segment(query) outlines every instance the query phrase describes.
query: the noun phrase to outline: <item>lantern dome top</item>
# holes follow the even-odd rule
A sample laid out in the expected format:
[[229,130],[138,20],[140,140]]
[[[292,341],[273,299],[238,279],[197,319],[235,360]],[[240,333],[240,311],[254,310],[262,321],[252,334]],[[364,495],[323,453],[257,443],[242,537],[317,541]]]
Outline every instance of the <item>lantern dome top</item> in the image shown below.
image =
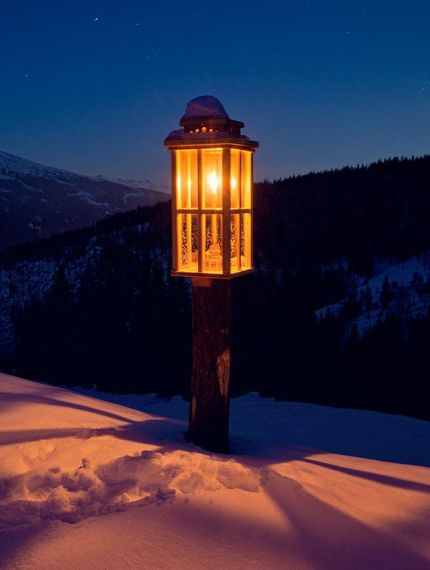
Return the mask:
[[223,105],[216,97],[209,95],[204,95],[195,98],[188,102],[183,119],[187,119],[199,117],[200,118],[212,118],[229,119],[228,115]]
[[188,102],[185,112],[180,121],[181,129],[172,131],[164,141],[165,146],[169,148],[186,147],[197,145],[204,145],[219,144],[234,145],[251,149],[255,149],[258,145],[257,141],[252,141],[245,135],[241,133],[244,123],[230,118],[221,102],[216,97],[209,95],[204,95],[195,98]]

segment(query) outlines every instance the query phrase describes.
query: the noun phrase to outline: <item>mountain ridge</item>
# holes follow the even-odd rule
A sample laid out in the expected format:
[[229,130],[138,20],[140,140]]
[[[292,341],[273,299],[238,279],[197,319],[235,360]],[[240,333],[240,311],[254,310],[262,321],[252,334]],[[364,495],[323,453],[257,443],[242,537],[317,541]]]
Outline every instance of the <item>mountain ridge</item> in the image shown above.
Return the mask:
[[0,249],[59,233],[72,229],[88,226],[110,214],[133,209],[139,206],[150,205],[170,199],[169,195],[161,191],[123,183],[102,177],[95,177],[74,173],[70,171],[41,164],[0,150]]

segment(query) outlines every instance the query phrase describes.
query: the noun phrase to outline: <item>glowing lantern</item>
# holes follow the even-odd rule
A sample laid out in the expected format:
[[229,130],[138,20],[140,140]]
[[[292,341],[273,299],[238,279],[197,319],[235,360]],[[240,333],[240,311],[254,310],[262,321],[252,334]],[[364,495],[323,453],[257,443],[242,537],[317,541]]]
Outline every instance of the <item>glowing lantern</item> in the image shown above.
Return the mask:
[[253,178],[252,173],[253,153],[258,143],[241,134],[242,122],[230,119],[219,100],[211,96],[200,96],[188,103],[185,114],[180,121],[181,129],[171,132],[164,142],[165,146],[172,151],[172,208],[173,236],[172,275],[192,277],[197,285],[199,277],[227,279],[253,271],[252,240],[252,194]]

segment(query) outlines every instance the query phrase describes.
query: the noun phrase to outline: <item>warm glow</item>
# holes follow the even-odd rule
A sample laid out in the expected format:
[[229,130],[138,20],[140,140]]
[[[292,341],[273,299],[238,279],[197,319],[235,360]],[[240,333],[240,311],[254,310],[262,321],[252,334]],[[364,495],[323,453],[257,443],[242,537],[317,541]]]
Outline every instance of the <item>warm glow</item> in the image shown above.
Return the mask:
[[[241,149],[229,149],[227,154],[223,148],[205,148],[201,149],[175,149],[175,176],[176,210],[173,253],[175,273],[214,275],[236,275],[252,269],[252,207],[251,198],[252,176],[252,152]],[[228,171],[228,184],[224,187],[224,175]]]
[[195,209],[198,205],[198,169],[197,150],[181,150],[175,151],[176,155],[176,184],[177,204],[178,208],[185,209]]
[[251,183],[252,163],[251,159],[252,153],[248,151],[241,151],[241,198],[240,200],[241,204],[241,208],[251,208]]
[[244,123],[228,118],[221,104],[211,97],[202,97],[190,102],[185,114],[180,120],[181,130],[172,131],[164,141],[164,146],[171,150],[172,180],[172,275],[188,276],[194,278],[203,277],[202,283],[209,285],[214,277],[226,279],[253,271],[253,245],[252,241],[253,207],[252,201],[253,195],[253,154],[259,143],[239,133]]
[[218,189],[219,183],[218,177],[215,171],[212,171],[208,176],[208,184],[211,190],[212,194],[216,194]]

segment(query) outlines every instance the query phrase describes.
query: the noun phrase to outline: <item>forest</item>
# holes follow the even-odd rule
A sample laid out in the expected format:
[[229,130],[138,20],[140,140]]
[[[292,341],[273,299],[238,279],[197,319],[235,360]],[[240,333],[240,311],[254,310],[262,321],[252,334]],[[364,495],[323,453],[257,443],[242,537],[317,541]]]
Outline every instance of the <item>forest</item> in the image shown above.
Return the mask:
[[[336,406],[377,410],[430,419],[424,396],[430,370],[428,351],[430,336],[430,270],[415,271],[403,284],[386,276],[380,289],[371,288],[372,278],[383,268],[414,259],[425,259],[430,249],[430,157],[395,158],[370,164],[255,184],[255,274],[233,281],[234,310],[232,396],[252,391],[281,400],[321,403]],[[187,279],[170,277],[170,202],[107,217],[90,227],[4,250],[0,258],[0,290],[2,309],[0,328],[0,369],[53,384],[91,386],[107,391],[144,393],[153,392],[168,397],[178,394],[188,397],[191,353],[191,315],[190,284]]]

